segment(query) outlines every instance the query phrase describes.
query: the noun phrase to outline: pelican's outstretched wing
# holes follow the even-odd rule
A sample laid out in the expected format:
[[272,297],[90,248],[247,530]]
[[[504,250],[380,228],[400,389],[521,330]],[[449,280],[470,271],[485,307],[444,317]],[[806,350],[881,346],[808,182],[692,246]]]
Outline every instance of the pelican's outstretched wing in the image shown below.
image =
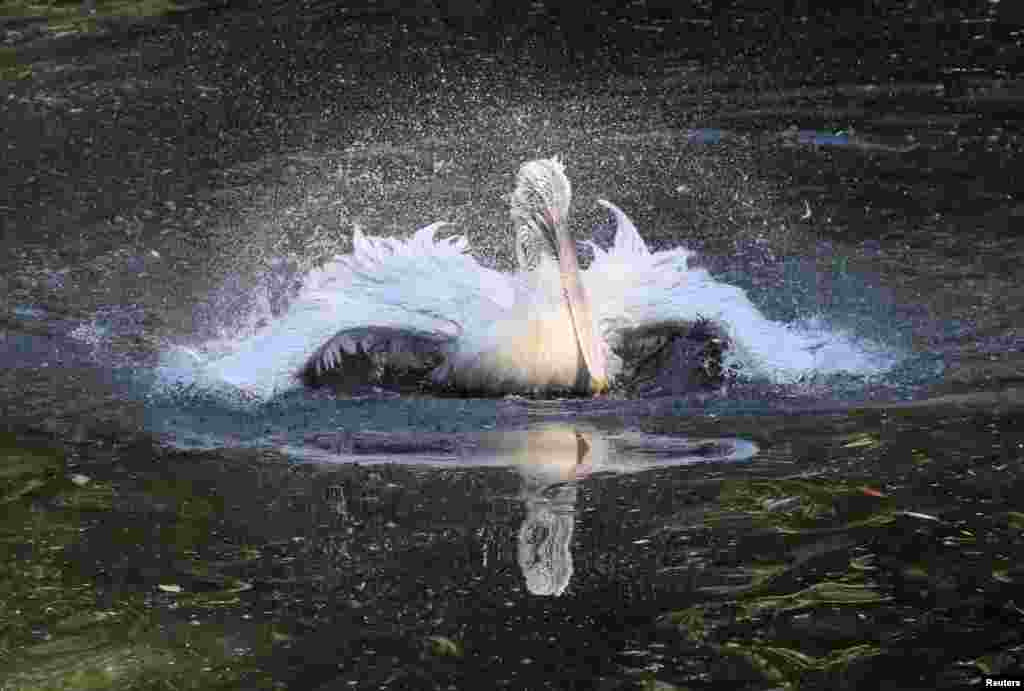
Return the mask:
[[653,253],[649,250],[632,222],[618,207],[604,200],[598,202],[609,210],[616,229],[614,244],[608,251],[590,243],[596,257],[583,277],[596,313],[599,331],[613,351],[621,348],[623,340],[652,327],[710,320],[728,344],[724,364],[741,367],[745,372],[781,381],[793,380],[811,371],[826,372],[871,367],[870,356],[859,353],[835,334],[801,329],[766,318],[750,300],[743,289],[717,281],[704,268],[689,268],[688,263],[694,253],[682,248]]
[[367,237],[358,229],[353,236],[353,253],[339,257],[309,274],[288,312],[239,345],[232,354],[207,364],[207,374],[262,397],[294,386],[310,372],[324,371],[339,363],[349,344],[358,351],[357,343],[370,352],[392,351],[404,343],[423,355],[434,346],[439,349],[462,333],[464,327],[502,316],[514,302],[515,289],[512,277],[482,266],[468,252],[468,243],[463,236],[437,240],[434,235],[444,223],[436,223],[421,229],[407,240]]

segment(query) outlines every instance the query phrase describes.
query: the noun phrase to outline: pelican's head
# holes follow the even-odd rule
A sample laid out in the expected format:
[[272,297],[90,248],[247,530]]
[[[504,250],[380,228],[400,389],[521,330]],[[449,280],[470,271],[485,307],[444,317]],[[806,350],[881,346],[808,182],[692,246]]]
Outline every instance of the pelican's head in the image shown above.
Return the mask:
[[[559,157],[526,162],[519,168],[515,187],[510,198],[510,215],[515,227],[529,231],[525,234],[541,246],[535,249],[557,258],[564,295],[567,302],[578,344],[589,373],[589,387],[593,393],[605,392],[609,386],[605,352],[596,335],[589,301],[580,276],[575,245],[568,227],[568,219],[571,201],[571,186]],[[517,241],[516,250],[521,265],[533,263],[526,258],[527,248]]]
[[526,162],[520,168],[517,175],[515,187],[511,195],[510,215],[515,226],[528,226],[550,241],[552,252],[558,253],[558,242],[555,236],[556,228],[560,225],[566,228],[572,197],[571,186],[560,160],[557,156],[550,159],[542,159]]

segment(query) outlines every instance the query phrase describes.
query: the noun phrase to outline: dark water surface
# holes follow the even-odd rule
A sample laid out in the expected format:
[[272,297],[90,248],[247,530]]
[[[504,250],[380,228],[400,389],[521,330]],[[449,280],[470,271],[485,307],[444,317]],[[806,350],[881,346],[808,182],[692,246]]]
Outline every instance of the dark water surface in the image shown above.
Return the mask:
[[[757,3],[619,4],[564,11],[544,3],[420,5],[400,12],[389,4],[239,3],[195,8],[144,22],[101,21],[98,32],[55,34],[39,19],[2,19],[0,254],[0,545],[0,689],[231,688],[560,688],[599,689],[957,688],[1024,668],[1024,290],[1021,286],[1024,15],[1005,0],[962,9],[927,2],[877,3],[857,14],[801,4],[784,16]],[[371,397],[345,400],[294,391],[258,405],[191,389],[154,390],[154,370],[164,349],[231,337],[286,309],[297,279],[328,256],[349,251],[352,229],[399,236],[436,219],[454,221],[486,265],[511,269],[503,195],[519,162],[556,153],[565,157],[578,200],[573,229],[583,239],[605,219],[591,200],[606,197],[626,209],[653,248],[694,248],[717,279],[740,285],[769,317],[787,322],[813,318],[887,347],[899,363],[882,377],[812,377],[793,385],[740,384],[722,393],[685,399],[553,401]]]

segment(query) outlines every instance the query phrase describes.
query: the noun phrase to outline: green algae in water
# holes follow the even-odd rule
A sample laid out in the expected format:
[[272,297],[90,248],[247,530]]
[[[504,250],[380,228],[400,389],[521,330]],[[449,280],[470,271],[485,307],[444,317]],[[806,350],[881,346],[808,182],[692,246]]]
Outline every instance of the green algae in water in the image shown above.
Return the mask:
[[4,683],[4,689],[19,690],[40,689],[69,691],[131,688],[143,680],[154,689],[159,676],[159,670],[173,664],[175,659],[170,653],[142,644],[97,644],[92,637],[63,638],[59,650],[50,650],[46,644],[21,651],[25,658],[20,670],[9,676]]
[[1011,529],[1024,532],[1024,513],[1016,511],[1006,511],[997,517]]
[[[825,529],[839,531],[865,527],[880,527],[896,521],[898,513],[887,501],[866,495],[862,487],[850,482],[801,479],[781,479],[757,481],[731,480],[724,483],[720,496],[720,503],[725,508],[706,517],[708,523],[739,517],[746,517],[761,525],[774,528],[783,533],[796,534]],[[838,507],[841,502],[843,506],[841,512]]]
[[165,0],[97,0],[90,11],[83,11],[83,3],[78,0],[5,0],[0,3],[0,15],[7,17],[16,17],[45,21],[47,29],[52,32],[85,32],[96,31],[99,27],[100,22],[121,19],[138,19],[163,15],[181,7],[179,4]]
[[32,76],[32,66],[21,62],[18,56],[17,52],[14,48],[2,47],[0,50],[0,81],[6,80],[13,81],[24,79]]
[[[254,667],[252,654],[231,653],[226,633],[217,625],[194,619],[169,628],[167,614],[149,605],[147,592],[124,595],[117,602],[99,608],[97,587],[88,575],[79,572],[67,555],[87,529],[80,519],[84,512],[111,511],[112,487],[101,482],[78,486],[68,478],[64,456],[55,450],[23,446],[14,435],[0,435],[0,499],[4,503],[5,519],[0,525],[0,666],[4,671],[0,684],[5,691],[123,689],[201,689],[272,688],[271,679]],[[206,507],[187,502],[179,522],[208,515]],[[225,577],[225,592],[243,591],[246,585]],[[267,647],[273,643],[272,631],[263,631]]]
[[445,657],[452,658],[459,658],[463,656],[462,648],[457,642],[447,637],[435,635],[426,638],[425,643],[428,651],[432,656],[441,658]]
[[42,488],[55,479],[63,466],[63,461],[60,457],[40,451],[20,448],[12,444],[12,440],[0,438],[0,504],[9,504],[29,495]]
[[891,597],[883,595],[875,588],[869,585],[826,581],[789,595],[761,597],[742,603],[741,607],[747,617],[751,618],[769,611],[780,614],[789,614],[818,606],[859,605],[878,604],[892,601]]
[[776,683],[781,683],[783,688],[799,688],[801,680],[805,675],[812,672],[825,673],[835,673],[844,670],[855,663],[868,660],[881,654],[881,650],[877,646],[864,644],[836,650],[825,656],[815,657],[791,648],[753,644],[728,643],[721,647],[720,651],[726,654],[732,654],[742,657],[767,679]]
[[670,683],[655,679],[646,679],[641,682],[639,687],[640,691],[686,691],[687,687],[682,687],[674,685]]

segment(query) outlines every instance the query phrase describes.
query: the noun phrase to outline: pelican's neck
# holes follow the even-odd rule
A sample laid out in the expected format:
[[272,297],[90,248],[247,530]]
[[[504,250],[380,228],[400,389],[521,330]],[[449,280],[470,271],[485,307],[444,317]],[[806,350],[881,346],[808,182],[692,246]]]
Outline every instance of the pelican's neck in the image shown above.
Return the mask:
[[551,256],[544,256],[530,269],[519,271],[519,292],[516,298],[520,304],[541,306],[546,305],[553,307],[560,305],[564,302],[564,292],[557,260]]

